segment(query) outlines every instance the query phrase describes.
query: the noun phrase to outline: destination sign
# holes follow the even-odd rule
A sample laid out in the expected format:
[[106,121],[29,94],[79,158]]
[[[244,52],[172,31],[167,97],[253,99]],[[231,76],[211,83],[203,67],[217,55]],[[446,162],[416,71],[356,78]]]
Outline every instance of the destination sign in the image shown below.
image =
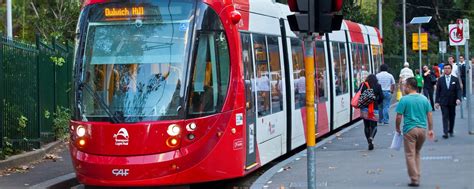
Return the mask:
[[105,17],[116,17],[135,16],[141,16],[145,15],[145,11],[144,7],[135,7],[127,8],[129,7],[125,7],[123,8],[105,8],[104,11]]

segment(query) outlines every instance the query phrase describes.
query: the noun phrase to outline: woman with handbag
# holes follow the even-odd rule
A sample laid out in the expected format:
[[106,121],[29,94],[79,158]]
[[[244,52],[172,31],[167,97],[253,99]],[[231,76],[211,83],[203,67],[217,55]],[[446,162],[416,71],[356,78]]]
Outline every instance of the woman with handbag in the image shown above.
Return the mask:
[[378,110],[379,104],[383,103],[383,94],[381,86],[378,82],[377,78],[374,74],[370,74],[366,79],[366,80],[361,86],[359,90],[361,90],[361,95],[359,98],[359,106],[361,109],[361,114],[364,121],[364,128],[365,136],[367,140],[368,144],[368,150],[373,150],[374,148],[373,141],[375,136],[377,132]]

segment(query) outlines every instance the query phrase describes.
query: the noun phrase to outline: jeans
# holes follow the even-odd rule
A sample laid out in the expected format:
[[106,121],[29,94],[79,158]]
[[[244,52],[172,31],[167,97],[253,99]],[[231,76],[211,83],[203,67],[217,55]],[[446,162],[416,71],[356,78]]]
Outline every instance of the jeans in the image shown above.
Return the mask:
[[389,111],[391,99],[391,92],[389,91],[383,91],[383,103],[381,104],[382,108],[381,108],[382,110],[381,115],[379,121],[381,123],[389,123]]
[[423,95],[429,99],[430,101],[431,106],[433,111],[435,110],[434,105],[434,100],[433,96],[434,90],[433,88],[428,89],[430,88],[423,88]]

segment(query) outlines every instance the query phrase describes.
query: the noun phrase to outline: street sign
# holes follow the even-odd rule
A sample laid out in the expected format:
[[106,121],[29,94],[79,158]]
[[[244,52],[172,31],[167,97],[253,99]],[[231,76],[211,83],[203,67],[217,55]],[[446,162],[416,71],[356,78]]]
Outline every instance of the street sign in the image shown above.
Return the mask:
[[447,48],[446,45],[447,45],[446,41],[439,41],[439,53],[446,53],[447,52]]
[[457,25],[456,30],[457,30],[456,34],[458,38],[462,39],[463,37],[463,20],[461,19],[457,19],[456,22],[456,27]]
[[[428,50],[428,33],[422,33],[420,34],[421,40],[421,50]],[[412,46],[413,50],[419,50],[418,47],[418,33],[413,33],[412,36]]]
[[466,40],[463,37],[459,38],[457,32],[457,24],[450,24],[448,28],[449,34],[450,47],[451,46],[455,46],[464,45]]
[[463,19],[463,28],[464,26],[463,33],[463,37],[466,39],[470,39],[469,34],[469,20],[467,19]]

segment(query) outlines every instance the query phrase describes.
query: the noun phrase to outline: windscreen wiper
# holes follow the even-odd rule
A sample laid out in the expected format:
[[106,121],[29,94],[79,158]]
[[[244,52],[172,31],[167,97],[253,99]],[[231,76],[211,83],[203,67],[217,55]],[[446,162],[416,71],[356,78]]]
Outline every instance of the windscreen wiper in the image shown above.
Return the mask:
[[91,88],[87,83],[82,82],[80,86],[82,88],[84,88],[94,97],[95,101],[99,102],[99,104],[104,111],[106,112],[110,119],[111,119],[112,123],[119,123],[121,122],[115,115],[111,113],[110,108],[106,103],[103,98],[102,98],[96,93]]

